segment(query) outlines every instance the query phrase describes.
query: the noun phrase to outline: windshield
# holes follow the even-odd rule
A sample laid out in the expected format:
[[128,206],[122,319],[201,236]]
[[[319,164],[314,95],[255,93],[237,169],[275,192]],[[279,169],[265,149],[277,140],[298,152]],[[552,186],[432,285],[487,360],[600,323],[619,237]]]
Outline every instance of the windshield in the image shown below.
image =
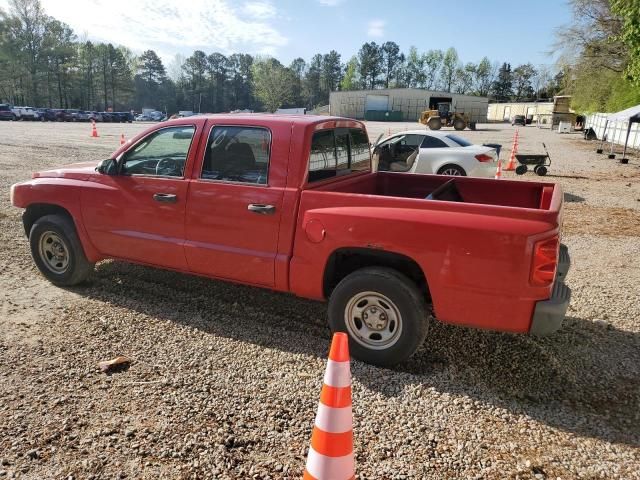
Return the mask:
[[465,139],[454,134],[450,134],[445,136],[450,140],[463,147],[468,147],[474,145]]

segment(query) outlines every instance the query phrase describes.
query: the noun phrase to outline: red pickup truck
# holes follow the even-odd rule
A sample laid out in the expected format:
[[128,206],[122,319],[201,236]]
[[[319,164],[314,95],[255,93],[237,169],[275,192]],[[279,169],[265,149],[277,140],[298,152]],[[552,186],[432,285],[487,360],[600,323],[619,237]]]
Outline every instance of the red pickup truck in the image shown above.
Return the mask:
[[350,119],[314,116],[240,115],[194,116],[158,124],[129,141],[105,161],[77,164],[33,174],[31,180],[11,186],[11,202],[24,210],[23,221],[36,265],[57,286],[81,283],[100,259],[113,258],[287,292],[310,299],[327,300],[330,329],[349,333],[353,356],[368,362],[389,367],[413,354],[427,336],[429,304],[438,320],[449,323],[512,332],[543,334],[558,330],[568,307],[570,291],[563,281],[570,264],[567,250],[560,242],[563,194],[559,186],[548,183],[372,172],[369,140],[363,123]]

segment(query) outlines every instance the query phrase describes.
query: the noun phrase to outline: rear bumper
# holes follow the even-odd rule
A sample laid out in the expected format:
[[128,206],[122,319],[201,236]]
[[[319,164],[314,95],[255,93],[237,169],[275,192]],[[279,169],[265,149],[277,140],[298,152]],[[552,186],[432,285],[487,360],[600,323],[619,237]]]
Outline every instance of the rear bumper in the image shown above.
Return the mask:
[[567,247],[561,243],[556,279],[550,299],[536,302],[530,329],[530,334],[540,336],[550,334],[558,330],[561,326],[564,319],[570,302],[571,292],[570,288],[565,285],[564,281],[570,268],[570,258]]

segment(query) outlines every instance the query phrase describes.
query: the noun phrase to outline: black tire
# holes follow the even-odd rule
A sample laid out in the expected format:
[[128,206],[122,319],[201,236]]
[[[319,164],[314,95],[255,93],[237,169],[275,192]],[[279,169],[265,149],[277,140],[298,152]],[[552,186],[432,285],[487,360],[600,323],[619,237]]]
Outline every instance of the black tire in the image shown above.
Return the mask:
[[466,171],[461,167],[457,165],[452,164],[448,164],[443,166],[438,170],[437,174],[440,175],[466,176]]
[[535,172],[537,175],[541,176],[545,176],[547,173],[547,169],[545,166],[541,165],[540,165],[536,167]]
[[517,175],[521,175],[525,174],[528,170],[528,169],[527,165],[518,165],[520,166],[516,167],[515,172]]
[[432,117],[427,123],[428,126],[430,130],[440,130],[442,126],[442,120],[438,117]]
[[[68,217],[61,215],[46,215],[36,220],[30,230],[29,239],[32,256],[37,267],[44,276],[55,285],[64,286],[71,286],[83,282],[93,270],[94,265],[87,260],[73,223]],[[45,235],[54,236],[61,241],[68,257],[66,268],[60,271],[55,271],[49,266],[50,262],[45,259],[46,253],[41,251],[41,240]]]
[[454,120],[453,125],[454,129],[458,131],[464,130],[466,127],[466,122],[463,120],[459,118],[458,118]]
[[[328,306],[329,324],[332,332],[346,332],[349,336],[349,345],[352,356],[364,362],[384,367],[390,367],[407,359],[420,347],[427,335],[428,323],[424,296],[414,282],[398,271],[384,267],[367,267],[355,271],[342,279],[331,295]],[[382,313],[395,311],[399,313],[394,341],[386,347],[378,345],[374,348],[367,346],[366,341],[356,335],[356,320],[347,325],[347,310],[351,302],[358,299],[362,295],[380,295],[385,298],[382,302],[388,309],[372,303],[364,308],[365,313],[368,309],[380,308]],[[359,300],[359,305],[366,300]],[[359,325],[363,325],[362,318]]]
[[16,115],[14,114],[13,114],[11,119],[12,121],[16,121],[17,119]]

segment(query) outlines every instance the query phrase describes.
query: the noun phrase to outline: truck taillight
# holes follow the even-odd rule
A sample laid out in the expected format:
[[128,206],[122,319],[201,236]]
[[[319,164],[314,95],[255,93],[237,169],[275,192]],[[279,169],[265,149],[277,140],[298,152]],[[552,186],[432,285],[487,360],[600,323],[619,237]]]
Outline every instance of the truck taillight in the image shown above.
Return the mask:
[[480,162],[488,162],[493,161],[493,157],[490,156],[485,154],[479,154],[474,157]]
[[559,239],[557,235],[551,238],[539,241],[534,245],[531,278],[531,283],[536,286],[548,286],[552,284],[555,278],[559,252]]

